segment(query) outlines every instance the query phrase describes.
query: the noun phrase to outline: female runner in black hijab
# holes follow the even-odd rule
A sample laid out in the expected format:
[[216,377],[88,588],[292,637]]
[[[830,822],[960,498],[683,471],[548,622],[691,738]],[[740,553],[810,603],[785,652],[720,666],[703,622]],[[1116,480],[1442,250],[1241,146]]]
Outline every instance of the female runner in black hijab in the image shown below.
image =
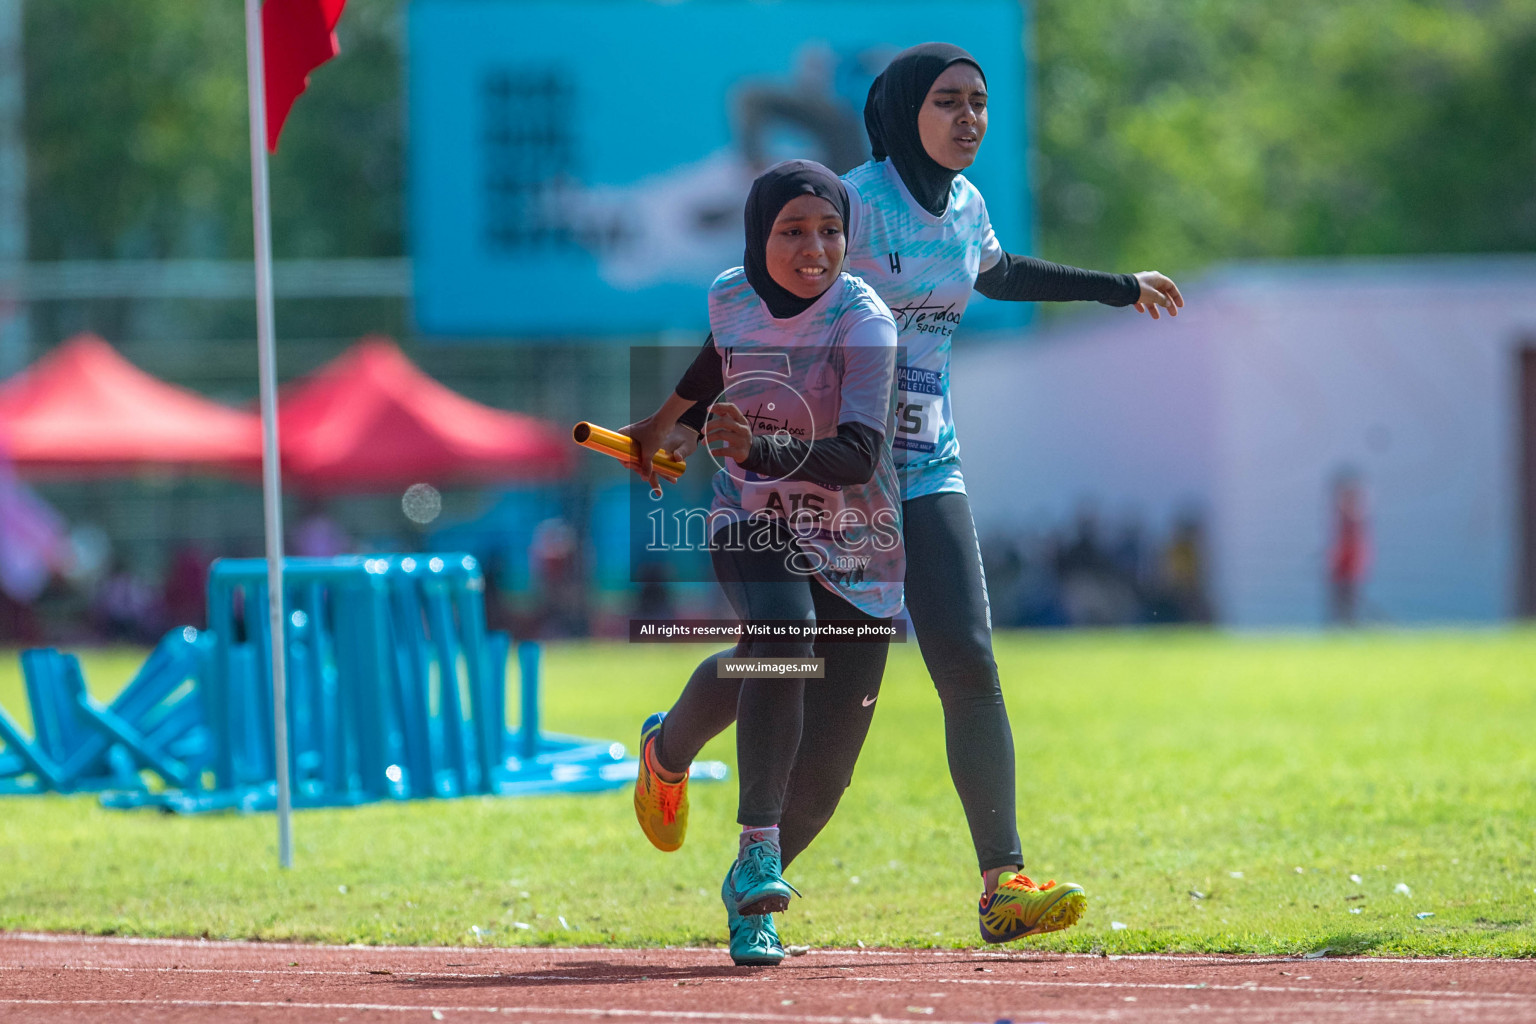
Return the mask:
[[[990,612],[977,540],[963,479],[949,391],[950,341],[972,291],[1008,301],[1091,301],[1134,306],[1158,319],[1160,306],[1174,316],[1184,302],[1174,282],[1158,272],[1120,275],[1084,270],[1004,252],[993,233],[982,196],[961,172],[973,162],[986,133],[989,95],[982,67],[966,50],[945,43],[925,43],[898,54],[871,86],[864,113],[874,159],[844,175],[851,199],[847,268],[875,288],[895,316],[904,357],[899,379],[896,457],[902,476],[907,606],[925,661],[943,704],[949,769],[969,823],[983,884],[978,923],[984,941],[999,942],[1071,926],[1086,908],[1083,890],[1075,884],[1037,884],[1022,874],[1023,854],[1017,828],[1014,744],[992,651]],[[837,805],[833,790],[852,767],[804,752],[795,763],[791,800],[781,824],[785,864],[806,847]],[[699,402],[679,423],[697,428],[720,385],[711,340],[677,388],[677,397]],[[689,449],[695,441],[683,431],[664,434],[637,425],[644,465],[657,448]],[[1056,794],[1031,794],[1042,810],[1032,820],[1049,820]],[[698,752],[671,746],[666,749],[679,764]]]
[[[864,282],[843,273],[848,197],[843,183],[828,169],[808,161],[788,161],[766,170],[754,183],[745,207],[745,266],[722,273],[709,290],[710,323],[730,370],[729,401],[714,402],[705,435],[729,460],[714,477],[714,498],[707,521],[715,575],[742,622],[801,628],[830,622],[883,632],[901,609],[904,564],[899,531],[900,487],[891,448],[897,329],[886,306]],[[771,914],[787,907],[792,890],[782,876],[779,822],[791,800],[790,776],[799,750],[852,767],[867,732],[885,663],[888,638],[862,643],[789,632],[779,636],[745,635],[733,653],[758,665],[757,678],[722,675],[715,655],[698,668],[670,712],[652,716],[643,727],[634,807],[643,829],[658,849],[675,850],[686,832],[685,778],[693,755],[678,760],[671,750],[697,750],[725,724],[737,718],[740,852],[722,884],[734,963],[773,964],[784,957]],[[649,421],[664,433],[691,405],[690,400],[673,395]],[[821,677],[806,679],[802,666],[821,658]],[[718,354],[712,371],[723,379],[727,372]]]

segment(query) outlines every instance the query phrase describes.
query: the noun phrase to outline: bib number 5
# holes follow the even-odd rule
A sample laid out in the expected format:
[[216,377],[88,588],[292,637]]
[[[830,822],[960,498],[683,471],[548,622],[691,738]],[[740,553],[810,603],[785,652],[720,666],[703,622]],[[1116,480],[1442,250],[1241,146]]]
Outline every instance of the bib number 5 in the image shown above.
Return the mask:
[[935,451],[939,432],[940,418],[937,406],[939,400],[933,396],[901,392],[897,406],[897,436],[894,440],[894,447],[929,453]]

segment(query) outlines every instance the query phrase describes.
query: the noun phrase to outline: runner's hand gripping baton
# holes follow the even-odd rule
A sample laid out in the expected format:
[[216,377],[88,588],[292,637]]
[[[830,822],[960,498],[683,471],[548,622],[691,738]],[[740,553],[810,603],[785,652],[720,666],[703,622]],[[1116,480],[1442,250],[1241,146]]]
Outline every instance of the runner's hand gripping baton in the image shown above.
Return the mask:
[[[573,430],[573,439],[582,446],[597,452],[618,459],[633,468],[638,462],[639,454],[639,444],[629,437],[584,421],[576,424]],[[675,484],[686,469],[685,463],[668,457],[661,450],[653,456],[652,464],[658,476]]]

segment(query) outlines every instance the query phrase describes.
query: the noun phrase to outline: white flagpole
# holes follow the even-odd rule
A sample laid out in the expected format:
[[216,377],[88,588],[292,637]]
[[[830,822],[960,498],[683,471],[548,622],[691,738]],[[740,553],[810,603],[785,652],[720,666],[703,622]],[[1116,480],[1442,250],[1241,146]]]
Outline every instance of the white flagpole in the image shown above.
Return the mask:
[[254,231],[261,417],[263,430],[263,486],[270,617],[272,690],[274,714],[279,859],[281,868],[292,867],[292,840],[282,574],[283,542],[273,314],[272,267],[266,129],[264,62],[260,0],[245,0]]

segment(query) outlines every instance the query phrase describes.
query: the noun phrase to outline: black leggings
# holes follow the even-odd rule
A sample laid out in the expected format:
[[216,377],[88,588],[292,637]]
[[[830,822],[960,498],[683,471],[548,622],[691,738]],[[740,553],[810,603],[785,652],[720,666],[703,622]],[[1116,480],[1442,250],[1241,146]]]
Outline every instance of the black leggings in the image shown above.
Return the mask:
[[[1015,807],[1015,763],[1012,736],[991,647],[990,614],[977,540],[967,496],[949,491],[903,502],[906,560],[906,604],[926,664],[943,706],[950,773],[967,817],[980,870],[1023,864]],[[866,666],[854,649],[840,655],[839,671],[834,675],[833,648],[861,648],[869,645],[828,645],[827,680],[806,690],[807,708],[820,699],[824,707],[805,715],[804,735],[790,775],[789,795],[781,820],[781,842],[786,864],[808,846],[832,814],[851,777],[869,724],[873,706],[852,707],[854,701],[877,694],[886,652],[880,645],[878,667]],[[699,666],[666,722],[658,751],[663,768],[684,771],[705,743],[730,725],[738,708],[732,683],[715,680],[715,655]]]
[[[740,795],[738,822],[746,826],[779,825],[784,864],[801,851],[830,819],[850,779],[872,717],[888,651],[887,642],[842,642],[743,638],[734,650],[712,655],[697,667],[663,725],[656,752],[662,768],[684,772],[706,742],[736,720]],[[768,551],[748,551],[742,536],[757,525],[736,524],[722,529],[712,541],[712,558],[719,581],[741,620],[785,620],[808,623],[843,620],[888,624],[863,612],[812,577],[791,570],[784,559],[794,540],[780,526]],[[724,657],[824,658],[824,679],[780,678],[733,680],[718,678],[717,659]]]
[[927,668],[940,697],[945,719],[946,747],[951,776],[965,811],[981,871],[1023,863],[1016,821],[1014,746],[991,643],[991,619],[978,542],[966,494],[948,491],[903,502],[904,535],[906,550],[905,602]]

